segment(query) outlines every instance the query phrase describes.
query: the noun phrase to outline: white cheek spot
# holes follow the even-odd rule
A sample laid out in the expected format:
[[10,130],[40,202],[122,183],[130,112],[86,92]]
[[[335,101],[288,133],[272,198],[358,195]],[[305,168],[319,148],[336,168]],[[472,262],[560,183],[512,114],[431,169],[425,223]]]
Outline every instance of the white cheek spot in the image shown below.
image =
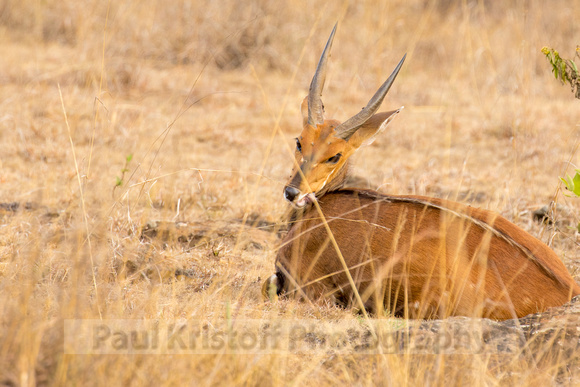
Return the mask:
[[329,179],[334,173],[338,165],[336,167],[332,169],[332,170],[326,178],[319,190],[319,191],[323,189],[326,185]]

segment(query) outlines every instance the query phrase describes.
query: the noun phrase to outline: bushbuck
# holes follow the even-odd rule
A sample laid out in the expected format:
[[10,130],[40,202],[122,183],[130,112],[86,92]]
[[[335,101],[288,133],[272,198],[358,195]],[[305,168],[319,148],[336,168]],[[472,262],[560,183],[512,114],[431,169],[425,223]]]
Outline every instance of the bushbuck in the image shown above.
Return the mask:
[[362,111],[343,123],[325,117],[321,98],[329,54],[336,30],[335,26],[321,56],[307,96],[302,103],[303,129],[296,141],[295,161],[291,176],[284,189],[284,196],[294,207],[289,230],[278,252],[275,264],[276,272],[263,284],[263,295],[270,297],[286,293],[308,298],[329,297],[337,303],[377,314],[387,311],[397,316],[412,318],[443,318],[456,315],[499,319],[517,318],[563,304],[580,293],[580,289],[556,254],[543,243],[496,213],[447,200],[418,196],[392,196],[365,189],[343,188],[347,175],[349,159],[356,150],[371,143],[377,134],[383,131],[400,110],[376,113],[403,64],[405,56]]

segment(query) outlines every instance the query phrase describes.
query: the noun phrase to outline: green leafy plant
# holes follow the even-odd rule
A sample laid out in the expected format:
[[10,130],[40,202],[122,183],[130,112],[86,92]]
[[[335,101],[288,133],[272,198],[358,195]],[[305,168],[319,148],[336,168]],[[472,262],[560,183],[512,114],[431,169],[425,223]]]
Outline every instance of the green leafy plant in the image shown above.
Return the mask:
[[[571,177],[567,174],[565,178],[560,178],[564,184],[567,190],[573,194],[569,194],[566,196],[571,196],[573,195],[577,197],[580,197],[580,169],[576,169],[576,173],[575,173],[574,177]],[[578,231],[579,233],[580,231],[580,223],[578,223],[576,227]]]
[[571,177],[567,174],[565,178],[560,178],[563,182],[565,185],[566,189],[576,196],[580,198],[580,169],[576,169],[576,173],[574,177]]
[[116,176],[115,184],[113,188],[113,195],[116,188],[122,186],[124,183],[125,174],[129,171],[129,165],[132,160],[133,156],[133,154],[129,154],[125,159],[125,163],[122,169],[121,170],[121,176]]
[[[561,58],[558,52],[552,48],[547,47],[543,47],[541,51],[545,55],[552,67],[552,71],[556,79],[560,80],[564,84],[569,83],[573,92],[575,92],[575,97],[580,99],[580,75],[577,64],[572,60]],[[575,57],[580,59],[580,46],[577,45]]]

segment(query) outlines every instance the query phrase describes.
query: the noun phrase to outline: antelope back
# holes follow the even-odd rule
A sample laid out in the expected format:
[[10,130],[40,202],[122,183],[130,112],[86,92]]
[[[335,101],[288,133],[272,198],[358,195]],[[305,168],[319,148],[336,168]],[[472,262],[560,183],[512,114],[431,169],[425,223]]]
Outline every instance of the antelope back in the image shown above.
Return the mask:
[[355,302],[358,291],[365,309],[376,312],[387,310],[398,316],[418,318],[445,317],[457,315],[505,319],[519,317],[565,303],[580,292],[579,288],[555,253],[541,242],[495,213],[441,200],[415,196],[384,196],[372,191],[342,190],[325,195],[320,207],[356,285],[353,289],[321,218],[315,208],[308,209],[291,228],[276,258],[276,291],[310,297],[329,297],[346,306],[362,307]]

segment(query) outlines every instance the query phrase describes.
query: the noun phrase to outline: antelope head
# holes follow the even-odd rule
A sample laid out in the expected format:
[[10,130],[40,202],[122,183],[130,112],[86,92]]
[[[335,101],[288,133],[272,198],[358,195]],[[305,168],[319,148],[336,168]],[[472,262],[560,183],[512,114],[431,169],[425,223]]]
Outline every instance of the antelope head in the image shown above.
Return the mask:
[[342,123],[335,120],[324,118],[324,109],[321,97],[326,75],[326,69],[329,55],[336,29],[335,25],[319,61],[315,74],[311,82],[308,96],[303,100],[301,108],[303,119],[303,130],[296,140],[295,161],[291,176],[284,189],[284,197],[296,207],[303,207],[330,191],[340,188],[345,183],[348,167],[348,161],[351,155],[362,146],[372,143],[376,135],[383,131],[393,118],[402,108],[388,112],[375,114],[389,90],[405,59],[405,55],[387,80],[378,90],[361,112]]

